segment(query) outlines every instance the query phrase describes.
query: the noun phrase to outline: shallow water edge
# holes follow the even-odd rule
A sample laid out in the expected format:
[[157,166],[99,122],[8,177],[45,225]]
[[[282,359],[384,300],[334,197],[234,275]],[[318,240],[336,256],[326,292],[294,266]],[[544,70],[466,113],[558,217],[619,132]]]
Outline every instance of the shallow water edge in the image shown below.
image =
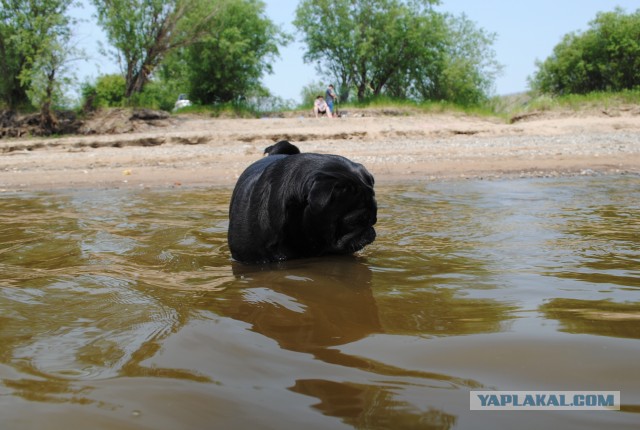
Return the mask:
[[[0,407],[6,428],[192,428],[258,426],[262,428],[541,428],[635,428],[640,407],[637,359],[640,345],[640,178],[633,176],[578,176],[540,179],[434,181],[377,185],[379,210],[378,239],[357,256],[301,260],[260,267],[232,263],[225,241],[230,188],[83,190],[0,194]],[[469,390],[489,390],[621,390],[622,412],[470,412]]]

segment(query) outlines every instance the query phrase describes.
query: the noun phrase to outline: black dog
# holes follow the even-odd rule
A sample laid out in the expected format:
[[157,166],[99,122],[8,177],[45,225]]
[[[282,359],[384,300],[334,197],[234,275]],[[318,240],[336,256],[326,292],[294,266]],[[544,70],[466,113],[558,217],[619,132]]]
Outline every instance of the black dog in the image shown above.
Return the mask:
[[333,254],[349,254],[359,250],[374,241],[376,234],[373,226],[377,220],[377,206],[375,198],[373,177],[363,166],[340,156],[309,153],[300,154],[298,148],[285,141],[281,141],[264,151],[270,154],[249,166],[239,178],[231,198],[228,241],[232,256],[235,260],[246,263],[260,263]]

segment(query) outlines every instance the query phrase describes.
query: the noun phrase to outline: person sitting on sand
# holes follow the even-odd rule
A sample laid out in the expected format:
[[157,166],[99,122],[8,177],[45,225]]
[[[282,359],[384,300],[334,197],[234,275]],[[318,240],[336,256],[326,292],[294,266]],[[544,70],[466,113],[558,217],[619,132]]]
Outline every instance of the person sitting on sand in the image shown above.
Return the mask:
[[326,102],[323,97],[324,96],[318,95],[315,101],[313,109],[316,119],[320,114],[320,116],[325,115],[328,117],[331,117],[331,112]]

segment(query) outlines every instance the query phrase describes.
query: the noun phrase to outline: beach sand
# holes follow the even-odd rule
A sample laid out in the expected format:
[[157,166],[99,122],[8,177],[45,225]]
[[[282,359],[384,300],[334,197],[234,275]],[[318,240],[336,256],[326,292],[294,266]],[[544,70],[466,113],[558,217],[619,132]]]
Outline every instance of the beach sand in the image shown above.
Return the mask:
[[534,112],[507,123],[499,119],[447,113],[407,115],[386,111],[350,112],[345,117],[333,119],[304,116],[288,118],[244,119],[220,119],[181,115],[163,121],[142,123],[118,131],[116,125],[102,133],[54,138],[0,139],[0,187],[3,191],[87,188],[232,186],[245,168],[263,155],[264,148],[280,140],[289,140],[305,152],[338,154],[364,164],[379,183],[403,181],[475,178],[535,177],[569,175],[616,174],[640,174],[640,107],[633,105],[585,112]]

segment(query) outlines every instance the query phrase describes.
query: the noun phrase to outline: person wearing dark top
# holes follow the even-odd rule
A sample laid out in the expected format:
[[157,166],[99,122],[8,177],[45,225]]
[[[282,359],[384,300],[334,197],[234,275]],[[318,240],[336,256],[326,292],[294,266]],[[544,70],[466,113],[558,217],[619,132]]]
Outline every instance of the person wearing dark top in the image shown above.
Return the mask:
[[334,103],[337,99],[338,98],[335,92],[334,88],[332,84],[330,84],[327,89],[325,95],[325,100],[328,106],[332,116],[335,114]]

